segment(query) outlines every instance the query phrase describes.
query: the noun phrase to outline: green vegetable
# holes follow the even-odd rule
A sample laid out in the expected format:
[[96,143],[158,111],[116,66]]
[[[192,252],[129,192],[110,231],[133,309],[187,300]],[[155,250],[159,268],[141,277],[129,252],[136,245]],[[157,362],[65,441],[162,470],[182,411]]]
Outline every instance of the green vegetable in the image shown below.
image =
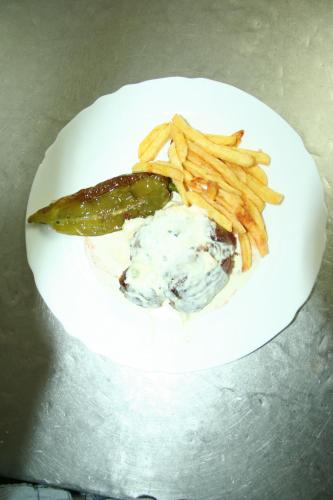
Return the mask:
[[177,188],[172,180],[171,179],[169,185],[169,189],[171,192],[175,192],[178,193],[178,189]]
[[58,232],[72,235],[93,236],[107,234],[121,229],[126,219],[130,219],[138,217],[146,217],[152,214],[157,210],[162,208],[170,200],[171,194],[169,187],[169,179],[159,175],[147,173],[135,173],[119,176],[108,180],[89,188],[83,189],[74,194],[62,198],[39,210],[28,218],[28,223],[35,223],[48,224]]

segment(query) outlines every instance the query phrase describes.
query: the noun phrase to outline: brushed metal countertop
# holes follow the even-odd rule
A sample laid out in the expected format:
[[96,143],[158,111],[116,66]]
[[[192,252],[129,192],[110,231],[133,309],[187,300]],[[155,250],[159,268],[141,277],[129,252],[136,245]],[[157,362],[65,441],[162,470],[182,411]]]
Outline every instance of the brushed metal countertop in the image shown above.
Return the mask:
[[151,374],[119,366],[88,351],[80,342],[68,336],[43,303],[36,290],[25,256],[24,228],[26,202],[35,171],[60,129],[80,111],[101,95],[112,92],[125,84],[163,76],[202,76],[230,83],[252,94],[276,110],[300,133],[323,178],[330,215],[333,207],[333,5],[332,1],[198,0],[189,1],[129,0],[1,0],[0,5],[0,235],[0,475],[93,491],[128,500],[148,493],[159,500],[318,499],[333,498],[333,225],[329,216],[328,243],[319,277],[311,297],[290,326],[266,346],[242,360],[214,369],[181,375]]

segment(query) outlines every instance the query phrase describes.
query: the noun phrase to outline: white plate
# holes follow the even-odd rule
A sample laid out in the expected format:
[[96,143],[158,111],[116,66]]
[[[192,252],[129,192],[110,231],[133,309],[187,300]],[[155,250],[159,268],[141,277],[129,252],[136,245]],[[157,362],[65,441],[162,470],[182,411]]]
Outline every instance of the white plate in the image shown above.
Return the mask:
[[64,128],[46,154],[34,180],[27,208],[28,215],[55,199],[119,174],[128,172],[137,158],[137,145],[146,133],[156,124],[170,119],[176,112],[184,115],[193,126],[208,132],[226,133],[245,128],[244,147],[261,148],[272,156],[272,163],[267,169],[270,185],[286,195],[284,203],[280,207],[269,206],[264,210],[269,236],[270,254],[259,262],[245,283],[223,307],[207,310],[184,322],[172,308],[147,310],[131,304],[116,289],[112,291],[97,278],[85,251],[84,238],[60,235],[46,227],[26,225],[26,239],[28,259],[39,291],[50,309],[63,324],[68,333],[80,339],[92,350],[120,363],[144,369],[175,372],[208,368],[242,357],[266,343],[291,322],[297,311],[307,298],[314,284],[320,265],[325,244],[326,209],[324,203],[322,186],[314,163],[296,132],[277,114],[255,98],[232,86],[204,79],[166,78],[123,87],[113,94],[102,97],[76,117]]

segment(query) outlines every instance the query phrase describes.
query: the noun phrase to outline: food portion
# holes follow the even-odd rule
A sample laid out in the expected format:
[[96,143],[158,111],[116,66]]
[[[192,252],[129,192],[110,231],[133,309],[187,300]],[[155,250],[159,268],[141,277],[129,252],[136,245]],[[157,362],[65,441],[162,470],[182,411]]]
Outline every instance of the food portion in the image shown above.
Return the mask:
[[135,234],[130,246],[130,266],[124,272],[120,279],[121,290],[128,299],[138,305],[145,307],[159,307],[167,300],[176,310],[188,313],[192,313],[205,307],[226,284],[233,266],[233,257],[235,252],[236,240],[233,234],[221,229],[210,219],[204,211],[196,207],[188,207],[180,205],[157,211],[154,216],[148,218]]
[[[132,168],[132,174],[119,176],[60,199],[30,216],[27,222],[47,224],[59,232],[72,235],[97,236],[121,230],[126,220],[139,217],[148,218],[134,235],[130,245],[130,264],[119,279],[121,290],[128,299],[142,307],[160,307],[166,300],[178,311],[193,312],[204,308],[226,284],[231,271],[237,239],[242,262],[242,271],[250,270],[256,253],[263,257],[269,253],[268,238],[263,212],[267,203],[277,205],[283,202],[283,195],[268,187],[268,177],[262,165],[266,168],[270,163],[270,156],[262,151],[239,147],[244,135],[244,129],[227,135],[204,133],[194,128],[180,115],[176,114],[171,121],[157,125],[147,135],[138,146],[138,161]],[[183,204],[176,207],[166,206],[175,188]],[[157,157],[166,145],[168,160]]]
[[62,198],[39,210],[28,218],[28,223],[36,223],[47,224],[57,231],[63,233],[73,235],[95,236],[109,233],[122,229],[125,220],[140,217],[147,217],[163,207],[170,199],[171,193],[169,179],[155,174],[143,173],[134,173],[127,175],[122,175],[108,180],[89,188],[83,189],[74,194]]
[[[205,134],[191,127],[182,116],[176,114],[170,123],[165,123],[154,128],[140,143],[138,152],[139,162],[133,166],[133,172],[152,172],[170,177],[173,181],[185,206],[195,205],[204,209],[210,218],[227,231],[233,232],[239,238],[242,260],[242,270],[246,271],[251,267],[253,250],[264,256],[269,253],[267,232],[262,213],[267,203],[278,205],[283,201],[284,196],[268,187],[268,176],[260,165],[269,166],[270,156],[262,151],[240,148],[239,145],[244,135],[244,131],[240,130],[228,135]],[[157,155],[169,139],[168,162],[156,160]]]

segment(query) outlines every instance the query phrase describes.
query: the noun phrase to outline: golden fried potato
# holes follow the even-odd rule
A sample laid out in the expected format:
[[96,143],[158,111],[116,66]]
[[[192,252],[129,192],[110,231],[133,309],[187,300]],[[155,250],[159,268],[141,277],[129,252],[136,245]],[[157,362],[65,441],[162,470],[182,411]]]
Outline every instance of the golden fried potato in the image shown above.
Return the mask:
[[242,153],[252,156],[256,163],[262,164],[267,166],[270,164],[271,160],[270,156],[266,153],[262,151],[258,151],[249,149],[239,148],[232,148],[235,150]]
[[[171,128],[169,123],[161,125],[157,132],[154,128],[150,134],[148,134],[147,138],[143,140],[139,147],[139,159],[145,162],[154,160],[162,148],[170,138],[170,128]],[[148,147],[143,147],[146,145],[142,145],[146,141]],[[152,139],[149,143],[149,136],[151,134]],[[141,150],[143,151],[140,155],[140,147],[142,144]]]
[[257,166],[250,167],[246,169],[243,169],[245,173],[251,175],[257,180],[263,184],[266,185],[268,185],[268,178],[266,172],[260,167],[256,165]]
[[183,133],[173,122],[171,125],[171,136],[174,143],[178,158],[182,164],[185,161],[187,157],[187,153],[188,149],[187,142]]
[[275,204],[281,204],[284,198],[283,195],[273,190],[259,182],[252,177],[248,175],[247,184],[252,191],[266,203]]
[[149,172],[165,176],[177,181],[182,182],[184,177],[182,172],[177,169],[173,167],[171,163],[158,161],[160,162],[140,162],[136,164],[132,167],[132,172]]
[[191,127],[184,119],[181,115],[175,115],[173,118],[173,122],[184,134],[188,139],[202,147],[206,151],[216,157],[239,165],[245,167],[253,166],[255,162],[252,156],[246,153],[240,152],[235,148],[218,145],[209,140],[205,135]]
[[252,253],[250,240],[248,234],[244,233],[239,235],[239,239],[241,252],[242,262],[242,271],[244,272],[251,268],[252,262]]
[[230,167],[218,159],[208,153],[197,144],[189,141],[189,150],[192,151],[200,156],[210,164],[215,170],[221,174],[223,178],[230,186],[247,195],[256,205],[260,210],[263,210],[264,204],[262,200],[245,184],[240,181]]
[[168,128],[169,124],[170,123],[162,123],[162,124],[155,126],[141,142],[140,142],[138,150],[138,157],[141,158],[145,151],[155,138],[158,133],[162,130]]
[[237,213],[237,217],[238,219],[251,235],[261,256],[264,256],[268,254],[268,247],[266,233],[262,228],[257,225],[251,215],[247,211],[246,209],[242,208]]
[[241,191],[236,189],[226,182],[224,180],[220,174],[211,166],[207,162],[201,161],[193,163],[197,161],[196,158],[200,158],[196,155],[193,157],[190,151],[187,157],[193,158],[194,162],[188,160],[184,162],[184,166],[188,171],[192,172],[194,176],[203,177],[216,183],[224,190],[234,194],[241,195]]
[[173,178],[173,181],[182,200],[185,205],[188,206],[189,204],[187,196],[187,192],[183,182],[180,181]]
[[209,217],[213,220],[219,225],[225,229],[230,232],[232,231],[232,222],[226,217],[218,210],[212,206],[211,202],[209,202],[201,195],[192,191],[187,192],[187,197],[190,203],[200,207],[206,210]]
[[240,142],[244,134],[244,130],[240,130],[230,135],[205,134],[208,139],[216,144],[220,145],[231,146],[237,146]]
[[169,160],[175,168],[182,169],[182,163],[179,158],[175,147],[175,143],[173,141],[169,147],[168,152],[168,154]]

